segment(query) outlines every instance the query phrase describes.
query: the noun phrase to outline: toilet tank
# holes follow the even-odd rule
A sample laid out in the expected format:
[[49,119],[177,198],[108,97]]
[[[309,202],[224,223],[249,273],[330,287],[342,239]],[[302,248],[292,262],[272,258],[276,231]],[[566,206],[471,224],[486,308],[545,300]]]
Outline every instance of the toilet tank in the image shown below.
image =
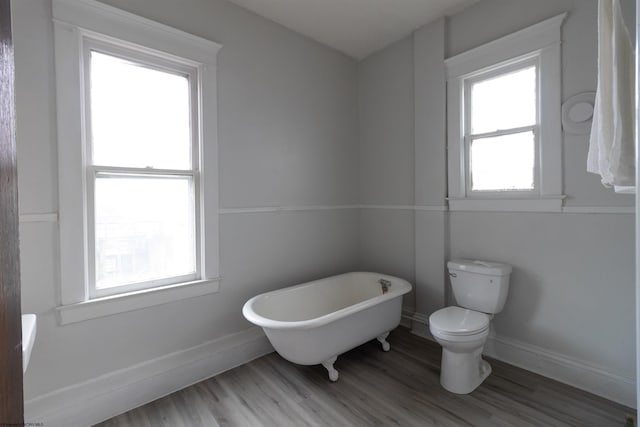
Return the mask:
[[508,293],[510,276],[512,269],[510,265],[501,263],[473,260],[460,259],[447,262],[453,293],[459,306],[473,310],[491,314],[499,313],[503,308]]

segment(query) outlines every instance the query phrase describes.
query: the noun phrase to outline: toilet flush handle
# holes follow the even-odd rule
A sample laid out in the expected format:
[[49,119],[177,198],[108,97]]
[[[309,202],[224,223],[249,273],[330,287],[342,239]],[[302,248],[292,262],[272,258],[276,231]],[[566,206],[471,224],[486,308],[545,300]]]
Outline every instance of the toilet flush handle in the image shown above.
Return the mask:
[[492,265],[490,263],[483,261],[476,260],[472,263],[486,267],[492,267]]

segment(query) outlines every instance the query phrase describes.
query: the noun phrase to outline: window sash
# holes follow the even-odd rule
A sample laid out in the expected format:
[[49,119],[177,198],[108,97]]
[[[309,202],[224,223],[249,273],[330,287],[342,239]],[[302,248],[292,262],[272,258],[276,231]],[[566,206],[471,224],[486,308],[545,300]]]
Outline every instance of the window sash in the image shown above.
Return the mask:
[[[199,75],[198,68],[190,64],[176,61],[113,43],[85,36],[82,45],[82,59],[84,99],[84,124],[86,189],[85,187],[86,230],[85,237],[86,253],[85,294],[91,299],[200,280],[203,276],[203,258],[202,195],[200,173],[201,145],[199,139]],[[164,278],[101,289],[96,288],[96,276],[95,183],[99,175],[105,176],[117,175],[143,176],[148,178],[174,175],[190,177],[192,185],[193,204],[191,208],[194,216],[195,270],[193,274]],[[190,138],[191,169],[170,169],[123,167],[93,164],[91,126],[91,51],[97,51],[104,54],[119,57],[145,67],[187,77],[189,84]]]
[[[197,173],[180,170],[162,170],[114,167],[87,166],[87,247],[88,251],[87,264],[87,292],[89,299],[97,298],[169,285],[200,280],[202,275],[201,258],[202,258],[199,229],[200,219],[200,205],[198,196],[199,178]],[[117,178],[122,177],[164,180],[173,177],[187,177],[192,185],[190,190],[192,202],[190,208],[194,223],[194,239],[195,271],[191,274],[165,277],[163,278],[114,286],[101,289],[97,288],[96,255],[97,233],[96,235],[95,185],[98,178],[108,178],[110,177]]]
[[477,139],[489,138],[508,135],[530,131],[537,132],[539,126],[536,124],[532,125],[505,129],[501,129],[496,131],[476,134],[471,134],[465,137],[466,140]]
[[[464,191],[465,197],[492,197],[510,195],[532,196],[540,194],[540,99],[541,95],[540,74],[540,61],[539,52],[507,61],[475,72],[462,78],[462,101],[463,109],[462,132],[462,146],[464,162]],[[536,74],[536,121],[532,125],[513,128],[499,129],[495,131],[475,134],[471,133],[471,86],[476,83],[527,68],[535,66]],[[471,149],[471,145],[474,140],[515,134],[532,131],[534,135],[534,180],[533,189],[472,190]]]
[[[518,195],[529,196],[539,194],[539,154],[540,150],[539,137],[540,134],[538,125],[522,127],[468,136],[464,138],[465,174],[465,186],[467,196],[475,196]],[[533,180],[533,189],[511,189],[489,190],[473,190],[472,181],[471,147],[473,142],[477,140],[486,139],[495,137],[513,135],[528,132],[533,132],[534,138],[534,157]]]

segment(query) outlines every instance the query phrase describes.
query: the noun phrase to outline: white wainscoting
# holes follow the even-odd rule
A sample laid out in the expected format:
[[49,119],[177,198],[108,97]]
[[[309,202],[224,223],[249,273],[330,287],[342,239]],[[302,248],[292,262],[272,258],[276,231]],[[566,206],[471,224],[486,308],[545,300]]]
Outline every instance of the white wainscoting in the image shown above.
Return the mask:
[[48,427],[90,426],[110,418],[233,368],[274,351],[260,328],[253,327],[244,331],[219,338],[188,349],[176,352],[120,370],[97,377],[90,380],[54,391],[25,402],[25,417],[27,423],[42,423]]
[[[602,367],[537,346],[526,343],[507,337],[499,336],[491,331],[484,349],[483,354],[493,358],[558,381],[630,407],[636,408],[636,384],[634,378],[611,372]],[[404,314],[413,320],[412,333],[430,340],[434,340],[428,329],[428,316],[421,313],[406,314]]]

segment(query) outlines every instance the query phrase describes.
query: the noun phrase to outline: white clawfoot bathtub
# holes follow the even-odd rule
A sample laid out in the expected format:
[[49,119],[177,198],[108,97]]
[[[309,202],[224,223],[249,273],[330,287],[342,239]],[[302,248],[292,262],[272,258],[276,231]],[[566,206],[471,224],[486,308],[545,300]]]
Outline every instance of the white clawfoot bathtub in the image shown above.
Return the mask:
[[266,335],[277,352],[284,358],[292,362],[303,365],[322,364],[327,370],[331,381],[337,381],[338,374],[333,365],[339,355],[375,338],[381,342],[384,351],[388,351],[390,346],[386,339],[388,333],[399,325],[401,318],[402,295],[411,291],[411,285],[403,279],[381,274],[365,272],[352,272],[281,289],[256,296],[247,301],[243,308],[243,314],[248,321],[263,328]]

